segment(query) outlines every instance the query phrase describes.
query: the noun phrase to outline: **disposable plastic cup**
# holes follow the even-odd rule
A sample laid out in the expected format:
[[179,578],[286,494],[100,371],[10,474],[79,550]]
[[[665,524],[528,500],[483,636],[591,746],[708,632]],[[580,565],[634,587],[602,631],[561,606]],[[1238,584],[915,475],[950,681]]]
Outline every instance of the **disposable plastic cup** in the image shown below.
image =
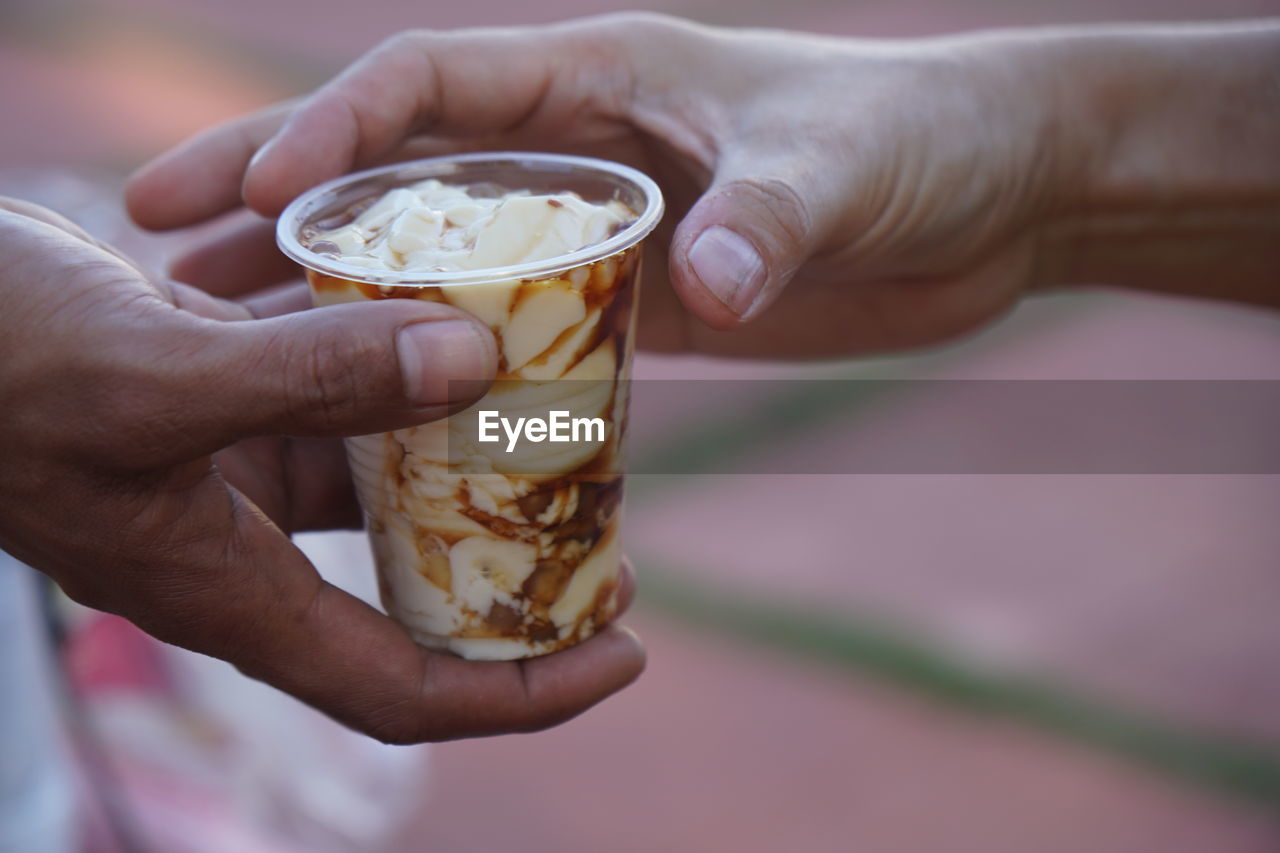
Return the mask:
[[[346,440],[350,467],[366,522],[384,607],[420,644],[471,659],[517,659],[547,654],[583,641],[615,617],[619,582],[623,453],[642,243],[662,216],[662,196],[651,178],[620,164],[585,157],[505,152],[436,158],[363,171],[318,186],[296,199],[279,218],[277,237],[282,251],[304,267],[316,307],[363,300],[414,299],[447,303],[473,314],[492,329],[501,356],[497,380],[487,395],[468,410],[432,423]],[[537,195],[571,191],[592,203],[620,200],[635,217],[607,240],[568,254],[515,266],[457,272],[400,271],[359,267],[307,248],[317,232],[337,226],[389,190],[433,178],[483,196],[525,190]],[[523,418],[526,428],[514,442],[511,426]],[[547,425],[540,440],[534,419]]]

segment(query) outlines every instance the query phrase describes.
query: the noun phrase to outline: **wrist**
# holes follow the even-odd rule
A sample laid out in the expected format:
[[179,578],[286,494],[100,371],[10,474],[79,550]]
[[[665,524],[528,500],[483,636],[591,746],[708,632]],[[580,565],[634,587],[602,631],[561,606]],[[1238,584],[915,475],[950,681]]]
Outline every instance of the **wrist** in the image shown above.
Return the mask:
[[1072,165],[1060,177],[1059,191],[1038,229],[1041,259],[1037,285],[1107,284],[1280,305],[1280,24],[1065,31],[1019,48],[1054,107],[1062,157]]

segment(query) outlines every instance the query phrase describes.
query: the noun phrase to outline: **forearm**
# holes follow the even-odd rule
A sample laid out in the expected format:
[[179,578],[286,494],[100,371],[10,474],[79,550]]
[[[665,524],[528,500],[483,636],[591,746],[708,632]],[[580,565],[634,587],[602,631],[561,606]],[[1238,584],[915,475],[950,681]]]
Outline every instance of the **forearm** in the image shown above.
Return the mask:
[[1235,25],[1116,29],[1065,33],[1037,44],[1025,42],[1028,63],[1039,68],[1055,108],[1055,132],[1066,141],[1055,153],[1064,188],[1041,229],[1039,285],[1109,284],[1280,306],[1280,22]]

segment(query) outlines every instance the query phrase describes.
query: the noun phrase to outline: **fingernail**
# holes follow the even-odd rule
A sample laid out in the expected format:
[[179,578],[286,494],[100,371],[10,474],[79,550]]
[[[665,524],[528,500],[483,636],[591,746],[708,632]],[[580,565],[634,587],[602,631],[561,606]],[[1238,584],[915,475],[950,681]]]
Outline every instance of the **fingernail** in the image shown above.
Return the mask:
[[641,637],[635,630],[627,626],[614,623],[614,626],[619,632],[625,635],[638,647],[643,649],[644,645]]
[[436,405],[459,399],[471,399],[481,393],[492,372],[491,348],[476,325],[463,320],[451,320],[419,323],[402,328],[396,336],[396,346],[406,395],[415,406]]
[[763,261],[753,245],[746,238],[723,226],[714,226],[702,232],[693,243],[688,253],[689,263],[703,285],[734,313],[742,317],[754,303],[765,283],[766,273]]
[[250,160],[246,172],[251,171],[263,160],[270,155],[271,151],[275,145],[279,135],[273,137],[256,150]]

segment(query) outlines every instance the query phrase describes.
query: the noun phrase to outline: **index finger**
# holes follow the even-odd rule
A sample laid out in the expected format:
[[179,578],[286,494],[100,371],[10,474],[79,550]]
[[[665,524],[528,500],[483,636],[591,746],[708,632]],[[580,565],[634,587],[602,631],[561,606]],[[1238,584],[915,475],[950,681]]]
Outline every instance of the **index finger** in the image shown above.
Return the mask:
[[128,212],[136,223],[151,230],[165,230],[196,224],[239,207],[244,176],[251,159],[261,146],[276,133],[296,106],[295,101],[286,101],[205,131],[144,165],[131,176],[125,191],[125,201]]
[[640,25],[623,14],[535,28],[479,29],[449,32],[413,31],[399,34],[372,51],[297,106],[286,104],[213,129],[155,160],[134,175],[127,192],[129,211],[142,226],[161,229],[193,224],[235,207],[241,198],[258,213],[274,217],[297,195],[316,184],[358,168],[379,163],[412,135],[427,134],[449,139],[485,137],[487,148],[502,148],[503,142],[572,144],[615,136],[626,123],[634,81],[624,40]]
[[415,132],[432,132],[448,135],[464,135],[509,130],[524,122],[548,94],[557,51],[546,49],[543,39],[509,30],[480,30],[445,34],[422,31],[404,32],[385,42],[314,93],[259,152],[250,165],[243,188],[246,202],[261,213],[276,213],[296,195],[315,184],[375,161]]
[[371,52],[309,98],[259,152],[248,168],[244,188],[245,201],[258,212],[272,215],[309,186],[358,168],[379,162],[414,133],[453,138],[519,139],[522,143],[551,140],[560,145],[618,132],[631,91],[631,76],[624,53],[607,47],[620,28],[602,20],[536,28],[471,30],[445,33],[419,31],[400,34]]
[[194,224],[235,208],[243,201],[267,217],[278,214],[289,201],[311,186],[374,162],[415,133],[435,132],[446,136],[517,130],[529,122],[549,93],[556,55],[544,38],[516,30],[473,30],[440,34],[427,31],[407,31],[387,40],[299,104],[282,104],[202,133],[141,168],[131,179],[125,195],[130,214],[143,228],[164,229]]

